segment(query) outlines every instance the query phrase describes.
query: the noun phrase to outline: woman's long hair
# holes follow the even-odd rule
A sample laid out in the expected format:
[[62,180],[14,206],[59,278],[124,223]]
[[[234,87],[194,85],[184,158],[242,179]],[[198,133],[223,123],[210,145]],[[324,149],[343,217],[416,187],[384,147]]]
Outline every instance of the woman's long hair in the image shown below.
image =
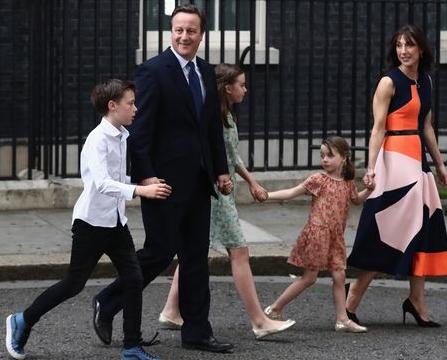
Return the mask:
[[227,120],[227,117],[229,113],[234,116],[234,112],[230,104],[227,96],[225,86],[234,84],[238,76],[244,73],[239,67],[235,65],[225,64],[220,64],[215,67],[216,78],[217,82],[217,88],[220,101],[221,119],[225,127],[229,129],[230,125]]
[[432,67],[434,62],[434,58],[426,36],[424,32],[416,25],[409,24],[403,26],[398,30],[394,34],[390,42],[387,54],[387,62],[390,69],[399,66],[401,63],[397,57],[396,48],[397,41],[403,36],[406,42],[412,45],[417,45],[422,52],[419,63],[418,70],[420,72],[429,72]]

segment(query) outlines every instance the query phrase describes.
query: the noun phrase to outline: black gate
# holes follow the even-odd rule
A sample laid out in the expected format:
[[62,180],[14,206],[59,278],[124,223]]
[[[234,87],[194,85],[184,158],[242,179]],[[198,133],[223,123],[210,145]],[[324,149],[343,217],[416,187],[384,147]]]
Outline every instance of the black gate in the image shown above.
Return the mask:
[[434,81],[433,107],[435,126],[439,133],[442,147],[447,118],[447,81],[447,0],[336,0],[196,0],[192,1],[144,0],[0,0],[3,21],[0,25],[1,64],[0,69],[0,115],[3,123],[0,132],[0,179],[14,179],[21,170],[27,178],[32,178],[37,169],[45,179],[51,176],[79,176],[79,155],[85,135],[99,122],[89,103],[89,94],[95,83],[110,77],[132,78],[135,64],[162,51],[169,43],[169,14],[175,4],[187,2],[195,3],[207,12],[209,24],[200,54],[212,63],[227,62],[240,62],[247,71],[249,94],[238,110],[242,152],[251,170],[285,170],[318,167],[318,150],[321,139],[331,134],[338,134],[349,138],[360,166],[366,159],[366,146],[372,122],[371,100],[375,85],[384,66],[385,52],[392,33],[404,23],[414,23],[423,28],[430,40],[438,63],[432,74]]
[[111,77],[132,78],[135,64],[135,52],[138,42],[138,20],[139,0],[125,1],[111,0],[1,0],[0,5],[2,13],[2,36],[0,40],[2,64],[0,71],[0,89],[2,96],[0,111],[2,126],[0,133],[0,152],[3,156],[0,165],[0,179],[15,179],[20,172],[21,177],[32,178],[37,174],[47,179],[50,175],[64,177],[79,176],[79,155],[85,135],[98,123],[98,117],[94,114],[89,98],[91,90],[96,83]]

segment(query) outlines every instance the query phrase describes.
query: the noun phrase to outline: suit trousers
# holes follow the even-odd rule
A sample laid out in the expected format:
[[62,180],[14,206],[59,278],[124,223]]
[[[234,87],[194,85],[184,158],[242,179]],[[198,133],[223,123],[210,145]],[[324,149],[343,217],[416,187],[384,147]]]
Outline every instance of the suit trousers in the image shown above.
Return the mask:
[[63,280],[50,287],[37,297],[33,303],[24,312],[24,318],[26,323],[31,326],[38,322],[40,317],[64,301],[76,295],[81,292],[99,260],[103,254],[107,254],[116,268],[123,285],[123,313],[124,347],[130,347],[138,345],[141,339],[141,323],[142,289],[143,280],[140,267],[136,257],[134,244],[127,226],[118,225],[112,228],[93,226],[77,218],[72,225],[73,236],[71,258],[69,268]]
[[[144,247],[136,253],[144,276],[143,286],[146,286],[166,268],[177,253],[179,264],[180,273],[179,280],[179,308],[184,321],[182,329],[182,340],[187,341],[198,341],[213,334],[208,319],[210,300],[208,262],[210,209],[210,185],[205,173],[201,170],[195,179],[191,183],[195,185],[184,201],[156,200],[141,200],[141,208],[146,235]],[[101,305],[103,320],[110,321],[122,309],[123,299],[123,281],[119,278],[98,294],[97,298]]]

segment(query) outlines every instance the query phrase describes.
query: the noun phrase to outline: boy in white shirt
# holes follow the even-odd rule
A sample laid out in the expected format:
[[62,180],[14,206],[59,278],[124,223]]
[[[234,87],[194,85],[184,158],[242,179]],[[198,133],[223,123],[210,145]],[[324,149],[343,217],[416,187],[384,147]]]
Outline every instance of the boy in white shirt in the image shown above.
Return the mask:
[[121,359],[158,360],[141,348],[142,273],[136,257],[133,241],[127,226],[127,219],[125,215],[125,200],[130,200],[135,196],[164,200],[171,194],[171,187],[164,183],[142,186],[130,184],[130,179],[126,174],[126,140],[129,134],[124,127],[131,124],[136,113],[134,87],[133,83],[116,79],[112,79],[95,87],[91,96],[92,103],[102,117],[101,123],[88,135],[81,153],[81,176],[85,187],[74,207],[72,226],[73,239],[70,265],[64,279],[46,290],[23,312],[9,315],[6,321],[6,344],[9,355],[15,359],[25,359],[24,347],[32,327],[39,321],[40,317],[64,301],[80,293],[103,253],[108,255],[126,287],[126,297],[123,314],[124,346]]

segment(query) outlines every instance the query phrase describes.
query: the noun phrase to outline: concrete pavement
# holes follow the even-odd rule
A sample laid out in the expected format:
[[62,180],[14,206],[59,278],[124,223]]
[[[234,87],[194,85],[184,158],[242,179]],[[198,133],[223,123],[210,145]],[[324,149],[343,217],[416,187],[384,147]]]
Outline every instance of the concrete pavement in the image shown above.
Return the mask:
[[[51,179],[28,181],[0,181],[0,281],[38,279],[58,279],[64,274],[70,259],[71,243],[71,221],[72,207],[82,189],[82,182],[78,179]],[[285,275],[298,272],[296,268],[285,263],[299,232],[307,220],[310,201],[310,197],[304,196],[290,202],[254,204],[245,183],[240,178],[237,185],[237,200],[242,226],[250,249],[252,270],[257,275]],[[269,190],[290,187],[306,178],[312,171],[266,172],[253,173],[259,182]],[[129,224],[137,249],[142,247],[144,240],[144,233],[138,201],[134,199],[127,208]],[[226,250],[221,248],[210,250],[209,262],[211,275],[230,275],[230,268]],[[348,255],[353,243],[361,207],[351,206],[345,237]],[[113,277],[115,273],[107,257],[103,257],[97,267],[93,277]],[[348,269],[348,276],[355,276],[354,269]],[[175,263],[164,273],[169,275]]]
[[[52,279],[61,277],[69,263],[71,247],[71,209],[39,209],[31,210],[0,211],[0,281],[34,279]],[[250,250],[253,272],[258,275],[286,275],[291,272],[296,272],[295,268],[286,264],[287,257],[299,231],[306,221],[309,207],[308,203],[291,202],[285,203],[243,204],[238,206],[242,225]],[[217,275],[227,275],[231,273],[225,248],[210,249],[210,273]],[[134,239],[137,249],[142,247],[144,240],[144,232],[139,207],[128,207],[127,212],[129,219],[129,227]],[[353,206],[346,233],[347,247],[351,248],[360,209]],[[114,276],[114,271],[107,257],[103,257],[94,275],[96,277],[105,277]]]
[[[0,280],[48,279],[59,278],[64,274],[70,259],[71,241],[71,218],[72,208],[82,189],[82,181],[78,179],[68,179],[53,178],[44,180],[0,181]],[[292,269],[287,265],[285,260],[300,228],[306,219],[309,201],[303,198],[286,204],[254,204],[245,182],[239,177],[236,196],[240,209],[243,229],[250,247],[254,272],[258,274],[288,274]],[[267,188],[271,190],[289,187],[306,178],[312,171],[290,171],[288,172],[263,172],[255,173],[255,177]],[[144,231],[141,219],[138,199],[134,199],[128,206],[129,226],[138,250],[142,246],[144,241]],[[212,274],[230,274],[230,268],[225,249],[210,249],[210,270]],[[108,258],[104,256],[94,273],[94,277],[109,277],[115,274]],[[172,272],[173,264],[166,273]]]

